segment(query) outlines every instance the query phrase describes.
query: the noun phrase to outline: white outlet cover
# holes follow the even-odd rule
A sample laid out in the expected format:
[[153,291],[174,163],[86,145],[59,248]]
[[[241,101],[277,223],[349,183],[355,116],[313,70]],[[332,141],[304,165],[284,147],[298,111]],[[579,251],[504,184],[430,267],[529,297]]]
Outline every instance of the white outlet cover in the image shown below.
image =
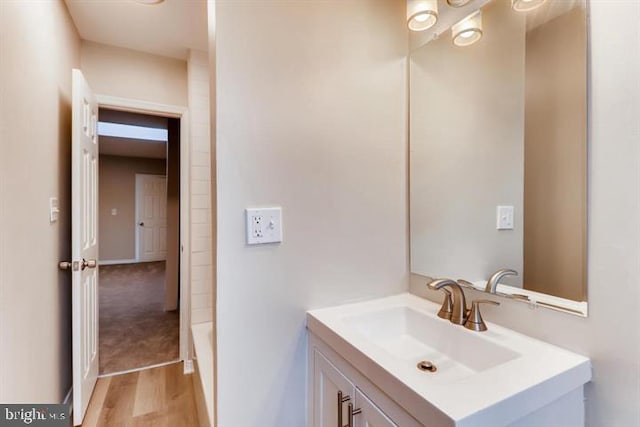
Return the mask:
[[273,207],[271,208],[248,208],[245,210],[246,220],[246,243],[251,245],[282,242],[282,209],[279,207]]

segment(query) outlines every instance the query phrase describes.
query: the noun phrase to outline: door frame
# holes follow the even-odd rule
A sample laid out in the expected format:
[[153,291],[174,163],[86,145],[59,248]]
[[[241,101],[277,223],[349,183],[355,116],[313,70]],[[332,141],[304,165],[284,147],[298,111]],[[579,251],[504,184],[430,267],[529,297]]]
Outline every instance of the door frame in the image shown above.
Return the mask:
[[99,108],[105,108],[122,111],[180,119],[180,252],[179,262],[180,268],[179,287],[180,296],[179,357],[184,363],[185,374],[193,371],[192,352],[190,342],[191,307],[190,266],[190,181],[190,159],[191,147],[189,135],[189,122],[188,107],[164,104],[100,94],[95,94]]
[[[141,201],[139,200],[140,194],[140,183],[141,177],[163,177],[165,180],[165,184],[167,181],[167,175],[154,174],[142,173],[135,173],[135,208],[134,206],[135,214],[134,222],[135,238],[135,256],[136,262],[141,262],[140,251],[140,234],[139,223],[140,205]],[[167,202],[168,196],[167,194],[165,197],[165,203]],[[168,157],[167,160],[168,163]]]

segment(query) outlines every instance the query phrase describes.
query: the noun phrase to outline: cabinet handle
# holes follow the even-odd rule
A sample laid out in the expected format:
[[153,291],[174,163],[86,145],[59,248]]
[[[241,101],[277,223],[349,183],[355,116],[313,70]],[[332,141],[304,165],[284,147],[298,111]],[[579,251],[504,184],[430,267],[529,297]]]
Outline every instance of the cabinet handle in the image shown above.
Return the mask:
[[359,408],[354,410],[353,408],[353,404],[349,402],[348,407],[348,415],[347,426],[345,427],[353,427],[354,425],[354,416],[361,413],[362,412],[361,408]]
[[349,403],[349,406],[347,406],[347,427],[353,427],[354,423],[353,418],[357,415],[362,412],[362,408],[354,409],[353,408],[353,403]]
[[344,403],[350,400],[350,398],[348,395],[344,396],[343,395],[342,391],[338,391],[337,396],[337,397],[338,418],[337,422],[338,427],[345,427],[343,424],[343,403]]

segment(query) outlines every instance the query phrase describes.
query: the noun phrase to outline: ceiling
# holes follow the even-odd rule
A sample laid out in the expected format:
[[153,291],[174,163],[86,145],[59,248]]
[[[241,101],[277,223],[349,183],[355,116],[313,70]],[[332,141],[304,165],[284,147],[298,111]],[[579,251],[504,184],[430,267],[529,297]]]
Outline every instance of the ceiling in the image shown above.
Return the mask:
[[[166,142],[107,136],[103,135],[99,137],[99,151],[100,155],[106,155],[143,158],[160,159],[166,159],[167,155],[167,146]],[[168,119],[164,117],[112,110],[100,108],[99,113],[99,120],[103,122],[116,123],[148,127],[154,128],[167,129],[168,125]]]
[[166,159],[167,155],[167,146],[166,142],[153,141],[127,138],[104,136],[99,136],[99,155],[107,155],[125,157],[147,158],[154,159]]
[[65,0],[68,9],[82,39],[94,42],[126,48],[163,56],[186,59],[189,49],[206,51],[208,42],[207,27],[207,0],[166,0],[160,4],[148,5],[131,0]]

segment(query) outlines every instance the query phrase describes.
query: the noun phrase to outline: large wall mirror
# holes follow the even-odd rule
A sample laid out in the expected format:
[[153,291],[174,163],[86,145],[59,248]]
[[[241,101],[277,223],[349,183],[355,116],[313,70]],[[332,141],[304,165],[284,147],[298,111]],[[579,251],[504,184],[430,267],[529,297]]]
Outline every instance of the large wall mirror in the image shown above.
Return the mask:
[[[428,35],[412,49],[410,60],[410,179],[411,269],[414,274],[467,280],[482,289],[493,272],[505,268],[516,270],[519,275],[502,278],[500,289],[505,293],[586,315],[587,285],[587,13],[584,0],[548,0],[536,9],[525,13],[513,10],[511,0],[475,2],[482,37],[470,46],[459,46],[453,43],[450,25]],[[442,21],[460,12],[442,0],[439,5]],[[449,18],[454,24],[460,17]]]

